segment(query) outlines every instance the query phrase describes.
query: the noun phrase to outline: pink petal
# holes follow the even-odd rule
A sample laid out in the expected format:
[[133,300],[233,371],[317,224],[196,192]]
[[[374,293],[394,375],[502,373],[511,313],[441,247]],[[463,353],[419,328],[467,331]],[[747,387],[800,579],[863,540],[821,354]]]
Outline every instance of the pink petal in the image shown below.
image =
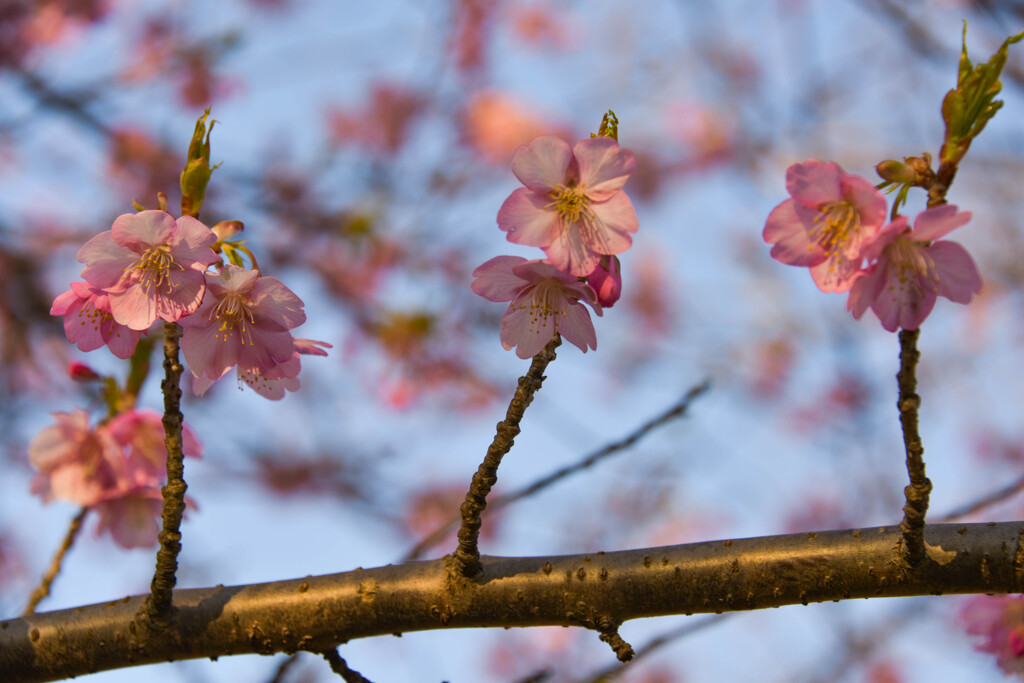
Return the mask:
[[580,184],[587,196],[596,201],[604,201],[622,188],[631,173],[635,170],[636,162],[635,157],[631,151],[620,148],[616,141],[607,137],[597,137],[582,140],[575,145],[573,151],[579,165]]
[[859,320],[867,309],[871,307],[884,288],[887,262],[881,267],[877,264],[871,267],[855,280],[849,292],[846,309],[851,312],[854,318]]
[[484,263],[473,271],[472,275],[476,278],[471,284],[472,291],[488,300],[496,302],[511,301],[527,283],[512,272],[512,267],[526,262],[526,258],[515,256],[497,256]]
[[273,277],[260,277],[254,286],[252,294],[257,326],[264,329],[271,327],[276,330],[290,330],[302,324],[306,321],[302,300],[280,281]]
[[526,291],[513,301],[502,318],[500,336],[503,347],[507,350],[517,346],[517,356],[524,359],[531,358],[544,348],[556,331],[553,315],[539,315],[533,307],[533,291]]
[[851,288],[861,271],[859,262],[834,257],[810,268],[811,275],[818,287],[824,292],[846,292]]
[[[610,230],[617,233],[635,233],[638,228],[638,221],[631,201],[624,192],[615,192],[606,201],[591,204],[591,208],[597,220]],[[623,251],[630,245],[631,240],[626,242]],[[604,252],[610,254],[616,254],[622,252]]]
[[112,237],[115,243],[138,253],[142,253],[149,248],[168,243],[176,227],[175,221],[169,213],[159,210],[148,210],[133,214],[123,214],[115,220],[111,229]]
[[953,230],[966,224],[972,216],[971,212],[957,213],[957,207],[953,205],[943,205],[926,210],[919,214],[914,221],[913,239],[920,241],[931,241],[936,240],[946,235]]
[[787,190],[795,200],[808,207],[818,207],[824,204],[838,201],[842,198],[840,186],[840,181],[844,173],[836,163],[824,163],[820,161],[811,159],[806,161],[802,164],[794,164],[787,168],[786,181]]
[[546,195],[539,195],[524,188],[518,188],[504,202],[497,215],[498,226],[502,230],[508,232],[507,238],[510,242],[531,246],[543,247],[549,244],[558,236],[560,229],[557,212],[548,208],[550,201]]
[[177,229],[171,241],[171,253],[177,262],[187,267],[191,267],[201,271],[211,264],[219,262],[220,258],[210,247],[217,241],[216,235],[205,224],[190,216],[182,216],[176,220]]
[[141,331],[149,328],[158,317],[156,302],[154,298],[144,295],[139,288],[133,287],[126,290],[109,294],[111,308],[115,321],[132,329]]
[[855,207],[860,217],[861,230],[863,237],[873,237],[886,220],[887,214],[887,202],[885,196],[868,180],[859,176],[845,174],[841,177],[840,184],[841,194]]
[[980,294],[983,289],[982,279],[975,263],[967,251],[957,243],[946,241],[939,241],[924,250],[933,259],[939,280],[939,295],[961,304],[969,303],[974,294]]
[[86,264],[80,276],[93,286],[103,289],[109,288],[116,284],[124,273],[125,269],[133,265],[138,258],[137,253],[115,243],[110,231],[106,231],[90,239],[77,253],[77,260]]
[[546,194],[554,185],[565,184],[574,179],[576,171],[572,150],[564,140],[554,136],[545,136],[536,139],[527,146],[520,146],[515,153],[511,165],[511,169],[518,179],[528,188],[533,191]]
[[571,303],[565,308],[563,317],[557,322],[557,329],[565,339],[579,348],[586,354],[588,346],[596,351],[597,346],[596,333],[588,312],[585,307],[577,303]]

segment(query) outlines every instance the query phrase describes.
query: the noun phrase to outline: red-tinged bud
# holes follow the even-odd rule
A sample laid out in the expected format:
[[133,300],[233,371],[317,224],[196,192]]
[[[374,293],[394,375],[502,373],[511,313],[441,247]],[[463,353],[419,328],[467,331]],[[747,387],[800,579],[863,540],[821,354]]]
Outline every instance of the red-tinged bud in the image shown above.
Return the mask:
[[85,363],[75,361],[68,364],[67,371],[71,380],[78,382],[87,382],[99,380],[101,376]]
[[242,221],[234,220],[229,221],[222,221],[211,227],[211,229],[217,237],[219,241],[224,241],[244,230],[244,225]]
[[618,256],[602,256],[599,263],[587,277],[587,281],[597,294],[598,302],[602,307],[609,308],[613,306],[621,296],[622,285],[620,265]]

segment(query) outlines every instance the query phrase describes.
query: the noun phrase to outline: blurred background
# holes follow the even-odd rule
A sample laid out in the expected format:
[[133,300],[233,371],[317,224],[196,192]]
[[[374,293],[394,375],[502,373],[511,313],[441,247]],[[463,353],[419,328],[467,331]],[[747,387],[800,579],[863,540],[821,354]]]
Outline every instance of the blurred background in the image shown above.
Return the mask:
[[[56,411],[102,408],[92,388],[71,382],[65,368],[74,359],[122,377],[127,368],[104,349],[84,355],[68,343],[49,305],[81,271],[75,252],[137,201],[151,207],[163,190],[173,213],[179,201],[178,177],[196,118],[212,105],[214,172],[201,218],[208,224],[237,218],[264,274],[277,276],[305,301],[308,320],[295,334],[333,343],[329,358],[303,358],[302,390],[272,403],[223,379],[201,399],[186,387],[183,412],[206,448],[185,466],[194,504],[185,521],[179,587],[260,582],[397,562],[456,511],[526,363],[500,347],[497,324],[505,308],[470,293],[471,270],[498,253],[538,258],[541,251],[507,243],[494,216],[517,182],[508,165],[515,148],[544,133],[584,139],[612,108],[621,120],[619,142],[637,155],[637,170],[626,186],[641,222],[631,250],[622,256],[624,298],[596,322],[599,350],[585,354],[564,343],[499,474],[498,494],[512,492],[631,433],[707,378],[713,385],[686,413],[627,450],[485,518],[483,553],[497,555],[563,554],[899,522],[906,474],[895,404],[899,342],[869,313],[858,323],[845,310],[845,297],[820,293],[805,270],[773,263],[760,235],[768,212],[785,198],[785,167],[815,157],[877,182],[873,166],[884,159],[938,152],[943,136],[939,105],[956,80],[964,18],[971,58],[985,62],[1007,36],[1024,28],[1024,2],[981,0],[768,0],[684,1],[339,0],[1,0],[0,10],[0,615],[19,614],[77,511],[68,503],[45,504],[29,493],[28,445]],[[1024,47],[1015,46],[1004,73],[1004,108],[970,149],[948,198],[975,218],[951,237],[972,252],[986,282],[986,292],[966,308],[941,299],[921,333],[921,419],[934,519],[973,507],[965,521],[1021,519],[1024,477],[1021,215],[1024,177]],[[948,597],[812,605],[716,618],[674,617],[626,623],[620,633],[638,649],[667,634],[666,644],[621,672],[619,680],[641,683],[737,680],[883,682],[1003,680],[993,656],[975,652],[958,616],[963,599]],[[590,631],[558,629],[424,632],[355,642],[340,648],[349,665],[374,681],[591,681],[615,664],[612,652]],[[90,520],[41,611],[148,591],[154,552],[121,549],[107,536],[96,537]],[[179,663],[93,676],[94,681],[337,681],[321,658],[280,656]],[[160,409],[158,378],[151,378],[140,405]],[[420,554],[436,558],[454,549],[450,536]],[[907,214],[924,209],[923,193],[911,194]]]

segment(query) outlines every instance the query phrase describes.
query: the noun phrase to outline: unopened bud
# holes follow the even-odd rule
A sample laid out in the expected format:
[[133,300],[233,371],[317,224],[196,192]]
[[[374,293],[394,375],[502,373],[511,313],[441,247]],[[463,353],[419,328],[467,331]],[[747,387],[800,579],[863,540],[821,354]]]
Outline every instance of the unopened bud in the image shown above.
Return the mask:
[[85,363],[74,361],[67,366],[67,372],[71,380],[78,382],[86,382],[100,380],[101,376]]
[[904,163],[894,160],[887,160],[880,163],[876,166],[876,171],[880,177],[884,180],[901,184],[915,184],[919,178],[919,175],[914,168]]
[[223,241],[244,230],[244,225],[242,221],[234,220],[222,221],[211,227],[211,229],[217,237],[219,241]]

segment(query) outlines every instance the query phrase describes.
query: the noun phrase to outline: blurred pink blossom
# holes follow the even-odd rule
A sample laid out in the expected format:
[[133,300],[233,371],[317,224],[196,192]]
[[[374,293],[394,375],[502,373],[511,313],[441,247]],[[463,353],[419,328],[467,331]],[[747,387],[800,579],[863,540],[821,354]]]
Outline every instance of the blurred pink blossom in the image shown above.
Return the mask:
[[867,179],[845,173],[838,164],[809,160],[801,164],[793,164],[787,170],[787,189],[793,198],[783,202],[770,213],[763,232],[764,241],[773,244],[771,256],[782,263],[810,268],[812,276],[820,289],[826,292],[842,292],[850,289],[860,270],[863,259],[862,249],[878,233],[886,218],[886,199]]
[[469,102],[462,116],[462,127],[466,140],[473,150],[486,160],[495,164],[506,164],[518,147],[547,133],[556,132],[563,127],[548,122],[542,115],[509,95],[498,91],[485,91],[476,94]]
[[550,262],[557,268],[575,276],[585,277],[591,273],[603,255],[619,254],[627,250],[633,242],[630,233],[637,231],[638,225],[632,204],[622,188],[635,166],[635,157],[629,150],[621,149],[616,141],[607,137],[588,138],[579,142],[572,149],[565,141],[553,136],[545,136],[519,148],[515,154],[511,165],[513,172],[526,187],[515,190],[498,211],[498,227],[507,232],[509,242],[543,248]]
[[578,281],[544,260],[529,261],[518,256],[498,256],[484,263],[473,272],[475,279],[471,286],[475,293],[494,302],[512,301],[501,320],[501,342],[506,351],[518,346],[517,355],[525,360],[539,353],[557,332],[584,352],[589,348],[596,349],[596,334],[588,312],[580,303],[582,299],[602,315],[596,294],[590,285]]
[[1024,597],[1017,595],[975,595],[966,600],[960,614],[960,618],[970,636],[979,636],[974,645],[977,650],[996,655],[998,666],[1008,674],[1024,674]]
[[[165,433],[160,415],[153,411],[127,411],[94,428],[89,428],[87,412],[79,410],[72,413],[54,413],[57,424],[42,430],[29,445],[30,462],[39,472],[32,484],[32,492],[40,495],[48,502],[54,499],[66,500],[96,510],[100,517],[96,535],[107,532],[124,548],[153,546],[157,537],[157,518],[161,508],[160,486],[166,475]],[[202,448],[192,429],[187,424],[183,426],[183,455],[199,458]]]
[[909,228],[907,217],[901,216],[885,227],[862,253],[870,260],[877,259],[852,286],[846,307],[858,320],[870,306],[886,330],[892,332],[899,328],[910,330],[917,329],[933,309],[939,295],[964,305],[984,289],[980,274],[967,251],[958,243],[936,240],[968,222],[971,216],[969,212],[957,213],[957,206],[945,205],[923,211],[915,219],[914,229]]
[[358,110],[347,110],[337,107],[331,108],[327,114],[330,138],[339,143],[357,144],[372,151],[392,156],[401,148],[407,138],[409,130],[423,104],[422,96],[405,86],[382,83],[374,84],[371,91],[368,105]]
[[148,210],[135,214],[124,214],[116,219],[111,229],[94,237],[78,251],[78,261],[86,263],[81,275],[88,283],[107,292],[112,315],[117,322],[135,330],[145,330],[159,318],[169,322],[174,322],[198,309],[205,289],[203,270],[220,259],[209,247],[216,242],[216,236],[209,228],[193,217],[185,216],[175,219],[164,211]]
[[[207,275],[207,294],[198,310],[180,322],[185,329],[181,342],[182,351],[194,378],[193,389],[198,394],[204,393],[208,386],[237,365],[239,378],[263,395],[280,398],[286,389],[298,388],[298,381],[294,380],[300,369],[295,343],[290,330],[305,322],[303,302],[277,278],[260,276],[256,271],[248,270],[229,264],[222,267],[219,273]],[[315,352],[304,343],[304,350]]]
[[70,290],[58,296],[54,301],[50,311],[51,315],[63,316],[65,332],[69,342],[76,344],[81,351],[88,352],[106,345],[116,357],[127,360],[134,352],[141,332],[116,322],[112,314],[108,294],[102,290],[83,282],[73,282]]

